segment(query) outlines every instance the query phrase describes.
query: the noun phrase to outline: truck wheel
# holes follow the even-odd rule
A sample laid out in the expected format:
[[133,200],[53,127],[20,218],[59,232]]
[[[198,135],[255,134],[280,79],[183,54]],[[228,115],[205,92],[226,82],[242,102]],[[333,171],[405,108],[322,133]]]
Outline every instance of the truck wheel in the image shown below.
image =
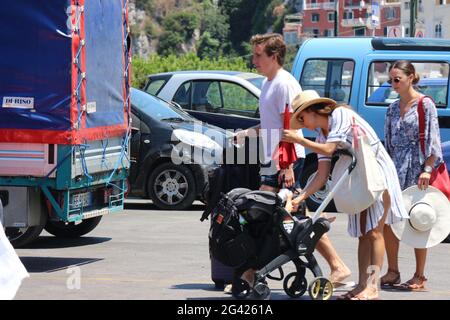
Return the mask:
[[154,169],[150,175],[148,181],[147,188],[149,196],[157,207],[164,210],[183,210],[191,206],[196,197],[196,185],[194,176],[189,168],[183,165],[176,165],[172,163],[163,163]]
[[42,202],[41,204],[42,206],[41,208],[39,221],[37,226],[33,226],[21,228],[17,227],[9,227],[5,228],[5,233],[8,239],[14,248],[20,248],[25,246],[31,243],[37,239],[41,233],[45,226],[48,218],[47,212],[44,207]]
[[[331,176],[327,181],[324,187],[306,199],[306,203],[309,211],[316,211],[319,207],[325,198],[328,194],[331,187]],[[306,166],[303,170],[300,183],[302,189],[311,181],[312,181],[316,174],[317,170],[317,162],[313,162]],[[331,201],[327,206],[323,212],[337,212],[334,202],[335,201]]]
[[103,216],[98,216],[93,218],[83,220],[83,221],[78,224],[73,223],[73,222],[66,224],[60,221],[54,221],[48,220],[48,221],[44,229],[51,234],[57,237],[66,238],[76,238],[84,235],[88,233],[94,229],[100,222]]
[[27,245],[31,243],[38,238],[44,228],[44,223],[43,225],[21,228],[9,227],[5,228],[5,233],[13,247],[16,248],[20,248]]

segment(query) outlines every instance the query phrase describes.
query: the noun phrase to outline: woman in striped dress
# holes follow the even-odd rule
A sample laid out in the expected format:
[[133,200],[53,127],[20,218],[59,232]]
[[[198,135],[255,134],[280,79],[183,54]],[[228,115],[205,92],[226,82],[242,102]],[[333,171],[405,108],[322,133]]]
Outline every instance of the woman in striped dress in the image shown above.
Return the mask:
[[359,275],[358,285],[354,289],[339,297],[341,299],[365,300],[378,298],[378,290],[377,281],[369,284],[369,268],[375,272],[370,279],[374,279],[381,270],[385,247],[383,235],[384,223],[392,224],[408,217],[404,206],[398,178],[395,166],[374,131],[369,124],[348,106],[337,105],[335,101],[327,98],[321,98],[313,89],[303,92],[295,98],[292,104],[294,111],[291,121],[291,129],[306,128],[317,131],[318,135],[315,142],[306,139],[295,134],[295,130],[285,130],[283,134],[283,141],[298,143],[318,154],[318,170],[314,179],[293,202],[294,206],[299,204],[322,187],[327,181],[331,167],[331,157],[337,149],[347,149],[352,148],[353,135],[352,130],[353,119],[359,127],[365,131],[372,146],[378,148],[377,161],[383,173],[387,189],[374,204],[364,211],[359,213],[349,214],[348,232],[353,237],[359,237],[358,255]]

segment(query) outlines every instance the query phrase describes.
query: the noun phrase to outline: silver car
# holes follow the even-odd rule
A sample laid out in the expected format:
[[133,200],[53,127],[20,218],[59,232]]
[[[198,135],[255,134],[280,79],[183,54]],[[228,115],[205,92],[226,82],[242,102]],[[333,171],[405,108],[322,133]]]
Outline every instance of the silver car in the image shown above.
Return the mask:
[[177,103],[186,111],[199,120],[226,129],[243,129],[259,124],[259,113],[258,109],[260,90],[265,77],[257,74],[232,71],[176,71],[172,72],[149,75],[144,91],[157,96],[167,101],[173,101]]

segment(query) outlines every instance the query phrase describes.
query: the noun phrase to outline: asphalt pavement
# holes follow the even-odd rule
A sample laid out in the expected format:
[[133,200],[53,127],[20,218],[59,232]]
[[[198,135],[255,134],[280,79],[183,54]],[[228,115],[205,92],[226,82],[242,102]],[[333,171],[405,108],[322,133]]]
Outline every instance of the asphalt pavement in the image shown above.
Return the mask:
[[[98,227],[89,234],[78,239],[59,239],[44,232],[38,240],[26,248],[18,249],[17,252],[30,274],[30,278],[25,279],[15,299],[39,300],[43,299],[56,300],[136,299],[163,300],[231,300],[231,296],[215,289],[211,277],[207,238],[209,221],[199,222],[204,205],[196,202],[189,211],[167,211],[159,210],[146,200],[128,199],[125,212],[105,216]],[[450,300],[450,244],[441,244],[429,250],[426,272],[428,279],[428,292],[381,291],[381,300]],[[348,281],[357,281],[357,240],[347,234],[347,216],[338,214],[329,235],[338,252],[351,269],[353,273]],[[406,246],[401,246],[399,260],[403,280],[409,279],[414,272],[415,264],[413,249]],[[272,300],[285,300],[290,299],[282,290],[282,282],[269,280]],[[325,275],[329,274],[329,268],[320,255],[316,256]],[[336,289],[333,298],[343,293],[346,289]],[[293,265],[287,264],[286,271],[293,270]],[[310,300],[307,293],[299,299]],[[308,281],[312,280],[312,274],[307,272]],[[385,264],[382,274],[387,269]]]

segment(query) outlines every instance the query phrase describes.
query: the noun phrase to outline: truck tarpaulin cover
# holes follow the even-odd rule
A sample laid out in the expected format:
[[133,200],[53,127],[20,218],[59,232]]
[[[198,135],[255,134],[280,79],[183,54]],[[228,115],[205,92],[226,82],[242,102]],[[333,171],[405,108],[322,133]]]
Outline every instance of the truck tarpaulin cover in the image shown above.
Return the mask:
[[79,144],[88,141],[123,135],[128,127],[129,97],[129,48],[127,36],[127,15],[126,0],[6,0],[0,2],[0,41],[1,45],[0,58],[0,142],[15,142],[69,144]]

